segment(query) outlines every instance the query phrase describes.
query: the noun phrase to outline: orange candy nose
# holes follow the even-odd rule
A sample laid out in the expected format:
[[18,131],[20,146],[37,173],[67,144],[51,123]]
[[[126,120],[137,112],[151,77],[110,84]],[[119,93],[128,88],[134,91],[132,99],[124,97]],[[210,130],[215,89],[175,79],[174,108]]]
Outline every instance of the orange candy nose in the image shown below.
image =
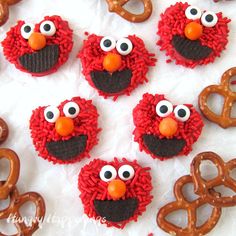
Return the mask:
[[111,73],[115,72],[116,71],[121,67],[122,63],[122,59],[120,55],[118,54],[112,53],[108,53],[105,57],[103,61],[103,65],[104,69]]
[[120,198],[124,196],[126,192],[126,185],[122,180],[116,179],[114,180],[113,180],[109,183],[108,188],[108,192],[111,197],[115,200]]
[[43,34],[36,32],[34,32],[34,34],[33,32],[28,40],[29,46],[34,50],[40,50],[46,46],[46,38]]
[[74,123],[72,119],[67,117],[61,117],[56,121],[55,128],[57,133],[62,136],[67,136],[71,134],[74,130]]
[[190,22],[192,23],[187,24],[185,28],[185,35],[188,39],[192,40],[196,40],[200,38],[201,37],[203,33],[203,29],[202,25],[199,25],[201,24],[194,22]]
[[165,118],[160,122],[159,126],[159,130],[162,135],[166,137],[170,137],[174,135],[175,135],[176,131],[177,133],[178,128],[178,124],[174,119],[170,118]]

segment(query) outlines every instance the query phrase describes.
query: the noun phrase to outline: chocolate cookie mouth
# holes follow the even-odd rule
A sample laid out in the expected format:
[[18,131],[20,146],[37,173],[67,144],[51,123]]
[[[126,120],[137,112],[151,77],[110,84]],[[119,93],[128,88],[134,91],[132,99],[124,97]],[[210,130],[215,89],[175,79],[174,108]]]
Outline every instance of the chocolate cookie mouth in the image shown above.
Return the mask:
[[55,141],[47,142],[46,144],[46,148],[50,155],[51,155],[60,160],[67,161],[71,160],[82,153],[85,149],[86,148],[87,140],[88,137],[85,135],[79,135],[81,136],[74,137],[68,140],[64,141]]
[[40,73],[48,71],[54,67],[58,61],[59,55],[59,46],[57,45],[50,45],[37,52],[35,52],[31,54],[24,54],[23,56],[19,57],[19,62],[23,68],[24,67],[28,72],[35,73]]
[[166,158],[174,156],[179,154],[182,150],[186,144],[186,141],[182,139],[175,139],[177,138],[169,139],[160,139],[156,136],[155,135],[151,135],[145,134],[147,135],[143,135],[143,141],[148,150],[152,153],[157,156]]
[[172,40],[172,44],[176,51],[183,57],[187,59],[196,61],[201,60],[206,58],[211,54],[213,50],[210,48],[206,46],[201,45],[201,42],[198,40],[190,40],[181,36],[177,35],[175,35]]
[[105,71],[94,71],[90,73],[90,75],[95,87],[101,91],[107,93],[111,94],[115,94],[120,92],[124,90],[130,86],[131,82],[132,75],[132,71],[129,69],[124,69],[126,70],[118,71],[117,71],[111,74],[109,72]]
[[96,211],[98,215],[104,218],[108,221],[115,222],[121,222],[126,220],[133,216],[138,206],[138,200],[135,198],[129,198],[131,199],[112,201],[114,200],[94,200],[94,206]]

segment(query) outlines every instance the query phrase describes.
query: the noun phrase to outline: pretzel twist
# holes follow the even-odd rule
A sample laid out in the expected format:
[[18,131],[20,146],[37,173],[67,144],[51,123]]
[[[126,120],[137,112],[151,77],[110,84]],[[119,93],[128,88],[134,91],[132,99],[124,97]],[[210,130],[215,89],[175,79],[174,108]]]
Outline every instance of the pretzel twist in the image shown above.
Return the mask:
[[22,0],[0,0],[0,25],[1,27],[4,23],[5,24],[9,17],[9,5],[12,5],[17,3]]
[[135,14],[130,12],[123,7],[126,3],[130,1],[131,0],[106,0],[108,4],[110,13],[111,12],[114,12],[122,17],[128,21],[133,22],[142,22],[146,20],[151,16],[152,12],[152,4],[151,0],[141,0],[144,6],[144,10],[143,13],[139,14]]
[[[236,167],[236,159],[232,159],[232,160],[226,163],[222,159],[222,158],[215,153],[211,152],[205,152],[197,155],[193,160],[191,166],[191,172],[193,179],[196,193],[202,196],[203,199],[210,204],[219,207],[227,207],[236,206],[236,180],[235,180],[230,176],[230,172]],[[218,170],[218,176],[217,176],[211,180],[205,180],[201,175],[200,167],[201,163],[206,160],[210,160],[217,168]],[[234,196],[221,196],[221,193],[216,194],[214,188],[218,186],[222,186],[222,185],[226,187],[231,189],[235,194]]]
[[9,130],[7,123],[1,118],[0,119],[0,144],[2,144],[6,140],[8,136]]
[[[6,219],[10,217],[10,216],[14,218],[14,223],[18,231],[18,233],[11,236],[20,236],[22,235],[27,236],[31,236],[39,227],[39,223],[44,220],[45,212],[45,205],[44,200],[40,194],[33,192],[29,192],[22,195],[19,194],[18,190],[15,186],[10,194],[10,202],[9,206],[5,209],[4,210],[0,210],[0,219]],[[36,212],[34,220],[33,219],[30,226],[26,225],[24,220],[20,213],[20,208],[27,202],[31,202],[35,204],[36,208]],[[4,185],[4,181],[0,181],[0,185]],[[7,236],[6,234],[0,233],[1,236]]]
[[19,158],[15,152],[9,149],[1,148],[0,151],[0,160],[5,158],[9,160],[10,164],[10,172],[8,177],[4,184],[0,186],[0,199],[6,199],[16,184],[18,180],[20,171],[20,163]]
[[[165,231],[171,235],[180,236],[201,236],[206,234],[212,230],[215,226],[220,218],[221,214],[221,207],[214,207],[211,215],[207,221],[201,226],[197,226],[197,209],[207,203],[204,199],[200,197],[195,200],[191,202],[186,199],[183,194],[183,188],[186,184],[193,183],[192,177],[189,175],[181,177],[175,184],[174,189],[174,194],[177,200],[168,204],[161,208],[157,216],[157,224]],[[188,215],[188,224],[186,228],[181,228],[166,220],[166,216],[178,210],[186,210]]]
[[[211,121],[218,124],[219,125],[223,128],[226,128],[236,126],[236,118],[231,117],[232,108],[233,110],[233,105],[236,100],[236,92],[231,91],[230,86],[230,81],[232,77],[236,75],[236,67],[235,67],[228,70],[223,74],[220,85],[213,85],[209,86],[202,91],[199,96],[199,105],[200,109],[206,118]],[[222,111],[220,115],[218,115],[211,110],[208,106],[207,102],[210,95],[214,94],[216,93],[222,95],[224,98],[224,103]]]

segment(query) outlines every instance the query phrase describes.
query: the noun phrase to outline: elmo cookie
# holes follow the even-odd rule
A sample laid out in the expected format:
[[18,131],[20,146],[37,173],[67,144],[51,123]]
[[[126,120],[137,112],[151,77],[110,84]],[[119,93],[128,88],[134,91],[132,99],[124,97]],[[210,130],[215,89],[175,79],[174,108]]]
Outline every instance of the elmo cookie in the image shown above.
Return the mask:
[[96,107],[93,105],[91,100],[86,100],[79,97],[75,97],[70,100],[63,101],[58,107],[53,106],[39,107],[33,111],[30,121],[31,136],[33,140],[33,143],[40,156],[49,161],[60,164],[67,164],[76,162],[89,155],[90,150],[98,143],[97,135],[100,130],[98,127],[98,115]]
[[202,11],[197,7],[191,6],[187,3],[178,2],[174,5],[171,5],[161,16],[158,26],[158,34],[161,38],[157,43],[162,50],[166,51],[166,55],[172,59],[167,62],[174,60],[178,64],[188,67],[193,68],[199,65],[205,65],[214,62],[215,58],[220,56],[222,51],[225,49],[228,42],[228,32],[229,34],[228,23],[231,21],[220,13],[216,13],[209,11]]
[[119,96],[123,94],[130,95],[131,91],[135,89],[140,84],[147,82],[146,74],[147,74],[149,66],[154,66],[156,61],[153,54],[148,52],[144,44],[143,40],[134,35],[116,40],[111,37],[98,36],[93,34],[89,36],[87,40],[84,41],[83,47],[78,56],[81,60],[84,74],[86,79],[92,87],[93,87],[98,91],[100,95],[106,98],[110,96],[114,98],[114,101]]
[[15,65],[16,68],[24,72],[29,73],[34,76],[44,76],[52,73],[56,71],[60,66],[66,62],[72,49],[73,44],[72,37],[72,31],[69,26],[67,21],[62,20],[60,16],[47,16],[38,24],[34,25],[23,21],[19,21],[16,26],[12,27],[8,33],[5,39],[2,43],[3,48],[3,52],[5,56],[8,61]]
[[113,162],[109,162],[97,159],[94,160],[82,168],[79,175],[78,186],[81,193],[80,197],[84,206],[84,212],[91,218],[100,219],[101,223],[105,223],[109,227],[113,226],[119,228],[123,228],[131,221],[137,221],[138,216],[142,214],[146,209],[147,205],[151,202],[152,198],[151,192],[152,188],[151,180],[151,176],[149,172],[150,168],[141,167],[136,161],[129,161],[124,158],[120,161],[116,157]]
[[160,94],[153,95],[146,93],[143,98],[133,110],[133,118],[135,126],[134,135],[134,140],[139,143],[140,150],[150,154],[154,159],[157,158],[162,160],[171,158],[175,156],[186,155],[192,150],[192,146],[198,139],[201,133],[203,126],[203,122],[200,115],[191,104],[179,105],[174,105],[166,99],[164,95],[158,95]]

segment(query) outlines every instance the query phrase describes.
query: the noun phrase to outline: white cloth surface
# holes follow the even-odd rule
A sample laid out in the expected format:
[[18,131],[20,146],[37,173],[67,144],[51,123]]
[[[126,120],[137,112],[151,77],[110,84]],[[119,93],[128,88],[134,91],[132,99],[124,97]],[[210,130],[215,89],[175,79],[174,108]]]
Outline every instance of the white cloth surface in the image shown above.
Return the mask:
[[[211,0],[198,1],[194,0],[188,2],[202,8],[211,10],[216,12],[223,11],[224,15],[231,18],[229,42],[227,49],[215,63],[192,70],[173,64],[166,64],[166,57],[155,44],[158,39],[156,34],[159,15],[175,0],[153,0],[154,9],[151,18],[144,23],[133,24],[124,20],[117,15],[109,13],[105,0],[45,0],[41,1],[31,0],[23,0],[18,4],[10,8],[10,17],[8,21],[0,30],[0,40],[5,39],[5,34],[17,20],[23,19],[29,22],[38,23],[44,16],[56,14],[68,20],[74,31],[74,47],[67,63],[60,68],[57,73],[40,78],[35,78],[18,70],[4,58],[1,47],[0,66],[0,116],[8,122],[10,130],[10,135],[6,143],[0,147],[11,148],[17,152],[21,161],[21,171],[18,185],[20,192],[33,191],[39,192],[44,196],[47,208],[46,218],[41,230],[35,232],[36,236],[61,235],[76,236],[147,236],[150,232],[157,236],[167,236],[156,224],[156,215],[161,206],[174,199],[172,189],[175,182],[179,177],[189,173],[189,166],[194,156],[200,152],[207,151],[213,151],[219,153],[226,161],[236,156],[236,128],[230,128],[225,130],[204,119],[205,126],[199,140],[193,147],[193,151],[186,157],[175,158],[164,162],[154,160],[146,154],[139,151],[138,144],[133,141],[132,132],[134,128],[132,117],[132,110],[145,92],[153,93],[164,93],[175,104],[192,103],[197,106],[198,96],[202,89],[211,84],[218,83],[224,71],[236,65],[236,21],[235,17],[236,1],[216,3]],[[82,166],[90,162],[95,157],[99,157],[105,160],[110,160],[114,157],[126,157],[130,159],[137,159],[144,166],[152,167],[153,184],[154,188],[152,193],[154,198],[147,210],[139,219],[137,223],[133,222],[129,223],[124,230],[107,227],[87,218],[83,213],[83,209],[77,187],[78,174]],[[136,34],[144,40],[148,49],[156,54],[158,62],[155,68],[150,68],[148,75],[149,83],[139,87],[132,93],[130,97],[122,96],[115,103],[110,99],[106,100],[98,96],[97,92],[89,86],[81,72],[81,65],[76,56],[81,46],[85,31],[102,35],[112,35],[118,38],[132,34]],[[92,150],[91,159],[84,158],[80,163],[70,165],[53,165],[39,157],[33,147],[28,126],[32,110],[41,105],[56,105],[65,99],[69,99],[74,96],[79,96],[93,100],[100,114],[99,125],[103,130],[99,135],[100,143]],[[235,236],[236,222],[236,208],[224,208],[221,219],[209,236]],[[54,216],[54,222],[48,218]],[[2,167],[6,163],[0,163]],[[218,100],[213,105],[217,105]],[[1,178],[4,173],[0,173]]]

